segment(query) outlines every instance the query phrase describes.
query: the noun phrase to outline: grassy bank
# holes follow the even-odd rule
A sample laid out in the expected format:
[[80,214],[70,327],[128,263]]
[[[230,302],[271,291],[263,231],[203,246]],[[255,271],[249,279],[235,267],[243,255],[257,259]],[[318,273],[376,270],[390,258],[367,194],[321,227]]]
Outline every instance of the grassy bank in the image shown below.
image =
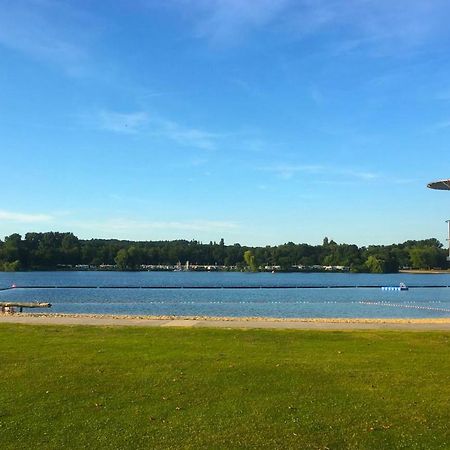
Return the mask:
[[32,448],[45,449],[76,448],[296,448],[448,448],[450,444],[449,420],[450,376],[450,333],[365,332],[338,332],[209,330],[112,328],[0,325],[0,449]]

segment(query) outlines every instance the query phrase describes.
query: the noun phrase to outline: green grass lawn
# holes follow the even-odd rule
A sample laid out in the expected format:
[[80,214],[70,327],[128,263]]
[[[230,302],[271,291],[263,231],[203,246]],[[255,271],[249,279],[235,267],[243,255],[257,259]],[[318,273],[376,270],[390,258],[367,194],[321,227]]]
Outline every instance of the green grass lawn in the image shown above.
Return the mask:
[[437,332],[333,332],[249,330],[136,328],[113,328],[0,325],[0,449],[109,448],[113,449],[168,448],[216,449],[257,448],[300,449],[304,448],[413,449],[450,448],[450,334]]

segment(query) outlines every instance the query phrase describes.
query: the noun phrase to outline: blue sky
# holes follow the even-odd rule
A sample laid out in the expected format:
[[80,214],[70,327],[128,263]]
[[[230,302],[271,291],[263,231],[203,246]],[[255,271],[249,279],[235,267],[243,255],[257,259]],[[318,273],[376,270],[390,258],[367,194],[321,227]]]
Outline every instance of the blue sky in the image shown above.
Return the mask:
[[445,220],[450,218],[450,193],[425,189],[428,181],[450,177],[450,6],[447,1],[325,0],[118,0],[112,1],[0,0],[0,159],[1,163],[0,236],[31,231],[72,231],[81,238],[93,237],[150,240],[183,238],[253,245],[277,244],[289,241],[319,244],[325,235],[339,242],[384,244],[431,237],[446,240]]

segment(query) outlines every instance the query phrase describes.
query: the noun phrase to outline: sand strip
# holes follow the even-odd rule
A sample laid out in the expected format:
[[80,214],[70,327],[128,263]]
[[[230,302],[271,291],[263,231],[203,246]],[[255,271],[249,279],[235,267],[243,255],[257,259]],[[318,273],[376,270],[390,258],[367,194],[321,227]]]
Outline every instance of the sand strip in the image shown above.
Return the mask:
[[159,327],[188,327],[203,328],[207,327],[226,328],[254,329],[258,328],[269,329],[357,330],[382,329],[420,331],[429,331],[433,330],[450,331],[450,318],[410,319],[371,319],[367,318],[355,319],[333,318],[300,318],[296,319],[268,318],[199,317],[149,316],[125,316],[82,314],[50,314],[23,313],[19,314],[6,314],[0,315],[0,323],[8,323],[42,325],[65,325],[122,326]]

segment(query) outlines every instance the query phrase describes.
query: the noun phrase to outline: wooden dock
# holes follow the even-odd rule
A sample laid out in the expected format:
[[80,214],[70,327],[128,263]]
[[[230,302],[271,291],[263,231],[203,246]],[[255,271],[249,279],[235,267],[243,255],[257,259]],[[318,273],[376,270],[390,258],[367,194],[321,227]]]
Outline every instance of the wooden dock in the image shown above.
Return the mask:
[[23,308],[49,308],[52,306],[50,303],[38,302],[0,302],[0,306],[2,314],[3,313],[11,313],[15,312],[15,309],[18,308],[19,312],[23,312]]

